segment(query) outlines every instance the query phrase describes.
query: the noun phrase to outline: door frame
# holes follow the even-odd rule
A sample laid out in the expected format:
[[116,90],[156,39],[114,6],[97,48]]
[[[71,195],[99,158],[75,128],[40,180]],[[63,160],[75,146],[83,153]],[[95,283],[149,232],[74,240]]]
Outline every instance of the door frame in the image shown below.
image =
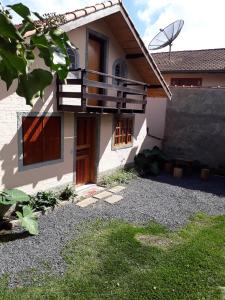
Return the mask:
[[88,66],[88,42],[90,37],[91,37],[96,40],[101,42],[103,47],[103,53],[102,68],[102,72],[104,73],[108,73],[108,66],[109,48],[109,38],[103,34],[95,31],[89,28],[87,28],[86,33],[86,41],[85,60],[85,67],[87,70]]
[[95,144],[95,155],[94,174],[94,178],[93,183],[97,183],[98,173],[100,157],[100,133],[101,121],[101,117],[99,114],[81,113],[74,113],[74,142],[73,161],[73,182],[75,186],[76,184],[76,170],[77,150],[77,122],[78,118],[94,118],[96,123],[96,127]]

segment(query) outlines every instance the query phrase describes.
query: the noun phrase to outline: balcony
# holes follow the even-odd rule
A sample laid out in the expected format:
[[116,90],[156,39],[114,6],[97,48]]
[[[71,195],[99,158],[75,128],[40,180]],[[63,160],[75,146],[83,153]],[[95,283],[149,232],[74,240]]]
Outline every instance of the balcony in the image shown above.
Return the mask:
[[57,94],[58,110],[72,112],[88,112],[111,113],[145,113],[145,109],[147,101],[147,93],[148,85],[145,83],[125,78],[123,78],[107,74],[91,70],[78,69],[76,70],[71,70],[68,75],[67,79],[63,82],[57,79]]

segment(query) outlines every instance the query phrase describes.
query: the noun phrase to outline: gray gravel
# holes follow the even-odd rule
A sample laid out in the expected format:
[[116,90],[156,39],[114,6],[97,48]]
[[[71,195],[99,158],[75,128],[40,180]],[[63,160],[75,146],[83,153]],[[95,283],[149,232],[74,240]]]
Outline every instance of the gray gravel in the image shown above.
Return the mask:
[[101,200],[95,204],[85,208],[80,208],[74,204],[70,204],[60,208],[45,216],[43,216],[39,219],[40,227],[40,234],[34,237],[30,236],[19,239],[5,243],[0,242],[0,277],[4,274],[10,274],[10,286],[13,287],[21,284],[21,277],[17,274],[28,269],[38,269],[40,273],[45,272],[45,265],[51,266],[51,270],[59,275],[65,272],[66,265],[61,256],[60,253],[66,243],[77,235],[81,229],[80,223],[89,220],[97,218],[117,218],[141,224],[154,220],[166,226],[171,229],[175,229],[185,224],[192,215],[200,211],[213,215],[225,214],[225,179],[216,177],[207,182],[203,182],[196,178],[187,178],[179,180],[163,175],[159,177],[146,179],[140,178],[131,182],[125,191],[120,193],[125,197],[121,202],[111,205]]

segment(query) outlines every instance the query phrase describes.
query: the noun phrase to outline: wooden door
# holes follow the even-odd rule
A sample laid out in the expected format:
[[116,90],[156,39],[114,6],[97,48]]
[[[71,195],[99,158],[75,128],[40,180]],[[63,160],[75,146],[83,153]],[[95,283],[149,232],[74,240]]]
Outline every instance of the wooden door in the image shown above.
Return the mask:
[[[103,42],[102,42],[98,39],[94,38],[90,36],[88,42],[88,70],[92,70],[100,72],[102,72],[103,60],[102,62],[103,54]],[[101,81],[101,76],[97,74],[88,73],[88,79],[90,80],[97,81]],[[99,94],[101,89],[93,87],[89,87],[88,90],[89,93],[92,93]],[[99,105],[99,101],[94,99],[93,100],[89,100],[87,101],[87,105],[93,106],[97,106]]]
[[83,118],[78,118],[77,123],[77,145],[76,168],[76,185],[83,185],[88,183],[95,182],[95,141],[96,123],[95,118],[89,118],[81,117]]

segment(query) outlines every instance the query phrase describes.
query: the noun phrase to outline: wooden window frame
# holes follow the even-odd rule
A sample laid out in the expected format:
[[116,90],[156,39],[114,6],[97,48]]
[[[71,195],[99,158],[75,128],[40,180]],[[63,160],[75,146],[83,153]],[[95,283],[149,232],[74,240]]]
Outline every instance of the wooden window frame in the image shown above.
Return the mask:
[[[61,116],[59,115],[23,115],[21,119],[21,131],[22,153],[22,167],[27,168],[35,166],[40,166],[45,165],[50,163],[54,163],[62,160],[63,154],[62,139],[63,141],[62,123],[63,121]],[[40,158],[35,160],[36,159],[30,159],[31,162],[27,161],[26,163],[25,158],[25,147],[29,147],[30,146],[25,146],[25,139],[27,132],[25,128],[25,122],[26,118],[30,118],[36,119],[39,124],[39,127],[41,127],[41,133],[43,136],[40,140],[41,145],[39,150],[41,153]],[[58,139],[59,139],[57,147],[58,146],[59,147],[56,152],[55,154],[53,150],[50,154],[46,149],[46,145],[48,144],[48,140],[51,140],[51,135],[49,135],[49,130],[51,130],[47,127],[55,124],[48,124],[48,121],[53,119],[58,122],[59,122],[59,126],[58,130],[59,134],[57,138]],[[31,129],[34,130],[36,129]]]
[[[115,150],[129,148],[133,146],[134,123],[134,116],[115,116],[114,118],[113,127],[112,146],[112,150]],[[124,123],[125,124],[124,129],[126,131],[124,134],[123,130],[121,133],[121,127],[117,127],[118,122]],[[118,135],[117,132],[118,129],[120,131]],[[115,142],[117,138],[119,142]],[[130,123],[131,125],[128,124]]]
[[[171,86],[179,86],[183,87],[181,86],[190,87],[192,86],[197,87],[201,87],[202,85],[202,78],[199,78],[195,77],[197,78],[187,77],[177,77],[175,78],[171,78],[170,83]],[[179,83],[180,82],[178,81],[184,82],[183,84]],[[187,84],[188,80],[190,83]],[[174,82],[178,82],[178,83],[174,83]],[[193,83],[190,82],[193,81]]]

